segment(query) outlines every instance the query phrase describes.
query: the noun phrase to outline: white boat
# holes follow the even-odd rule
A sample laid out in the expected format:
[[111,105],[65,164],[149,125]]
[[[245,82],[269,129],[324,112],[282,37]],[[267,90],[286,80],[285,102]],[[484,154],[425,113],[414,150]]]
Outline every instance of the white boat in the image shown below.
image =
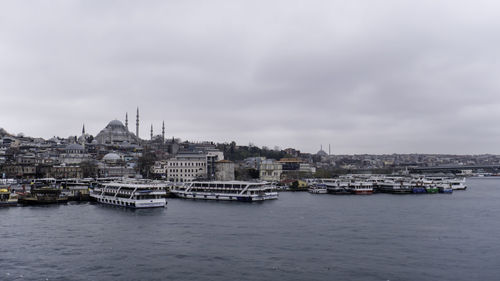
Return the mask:
[[402,179],[388,179],[386,180],[378,183],[378,190],[382,192],[398,194],[408,193],[412,193],[412,188],[411,183]]
[[278,198],[278,193],[274,187],[266,182],[225,181],[195,181],[193,182],[189,182],[179,186],[172,186],[170,192],[175,196],[181,198],[215,200],[242,201],[248,202],[257,201],[269,200]]
[[313,184],[308,190],[309,193],[316,194],[324,194],[328,193],[327,185],[325,184]]
[[465,183],[465,178],[461,178],[463,179],[452,179],[448,180],[448,182],[453,190],[466,190],[467,188],[466,184]]
[[91,190],[90,196],[100,203],[105,204],[130,208],[144,208],[165,207],[166,203],[165,197],[166,193],[165,188],[167,184],[141,183],[112,182],[110,183],[105,183]]
[[349,184],[349,188],[353,194],[360,195],[374,194],[373,193],[373,185],[371,182],[367,182],[355,181]]

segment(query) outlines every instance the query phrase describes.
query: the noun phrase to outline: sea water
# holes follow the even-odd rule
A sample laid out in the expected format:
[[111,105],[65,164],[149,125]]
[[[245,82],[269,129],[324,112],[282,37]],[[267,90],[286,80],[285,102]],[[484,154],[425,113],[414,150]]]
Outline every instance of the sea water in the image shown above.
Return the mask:
[[456,191],[452,194],[423,194],[393,195],[389,194],[359,195],[337,195],[282,192],[278,200],[255,203],[201,201],[170,199],[166,208],[133,210],[90,203],[72,203],[56,206],[13,207],[0,209],[0,280],[500,280],[500,180],[469,179],[467,191]]

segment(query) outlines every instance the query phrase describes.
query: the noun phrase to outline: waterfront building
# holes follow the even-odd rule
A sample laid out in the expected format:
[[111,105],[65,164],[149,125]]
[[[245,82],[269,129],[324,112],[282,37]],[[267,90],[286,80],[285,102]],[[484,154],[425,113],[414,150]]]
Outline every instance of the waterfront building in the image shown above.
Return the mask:
[[3,173],[5,173],[5,176],[9,178],[31,178],[36,176],[36,167],[35,165],[25,164],[13,164],[9,165],[6,165],[3,169]]
[[260,179],[264,181],[275,182],[279,182],[281,179],[281,175],[283,171],[283,164],[273,159],[268,159],[263,161],[262,161],[259,168],[259,173]]
[[243,161],[244,165],[246,168],[258,170],[262,161],[266,160],[266,157],[248,157],[250,158],[245,158]]
[[60,163],[71,164],[80,164],[80,163],[88,160],[89,159],[89,155],[85,153],[85,151],[84,146],[76,143],[72,143],[74,144],[70,144],[65,147],[65,153],[60,154],[59,157],[59,161]]
[[300,165],[302,162],[300,159],[296,158],[283,158],[278,161],[278,162],[282,164],[283,171],[299,171],[300,169]]
[[179,153],[176,157],[166,160],[166,166],[164,167],[167,179],[174,182],[188,182],[192,181],[196,179],[203,179],[207,177],[207,156],[203,153]]
[[37,160],[35,154],[33,153],[25,153],[27,154],[18,155],[16,158],[16,163],[26,165],[32,165],[36,164]]
[[206,156],[207,170],[207,178],[214,180],[216,176],[216,163],[219,161],[224,160],[224,156],[223,152],[218,150],[214,148],[209,148],[205,149]]
[[4,136],[2,139],[2,145],[4,145],[6,147],[19,147],[20,143],[21,144],[20,140],[17,139],[13,137],[9,136]]
[[167,170],[167,161],[165,160],[161,160],[159,161],[155,161],[155,162],[151,169],[151,172],[157,176],[166,178]]
[[83,176],[82,170],[80,166],[76,165],[68,165],[62,164],[60,165],[56,165],[47,167],[47,168],[43,170],[45,171],[44,176],[46,178],[82,178]]
[[233,162],[228,160],[221,160],[217,162],[216,161],[216,166],[215,179],[218,181],[234,181],[235,179],[235,166]]
[[308,173],[308,174],[312,174],[316,172],[316,168],[312,165],[308,163],[300,163],[299,168],[299,172]]

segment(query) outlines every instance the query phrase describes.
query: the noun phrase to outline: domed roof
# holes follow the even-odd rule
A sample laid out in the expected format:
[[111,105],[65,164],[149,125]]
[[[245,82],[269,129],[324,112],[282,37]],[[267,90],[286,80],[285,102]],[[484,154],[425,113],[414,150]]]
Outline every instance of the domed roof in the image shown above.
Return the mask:
[[323,150],[321,150],[317,152],[317,155],[322,156],[328,156],[328,154]]
[[114,126],[112,127],[117,126],[124,127],[123,123],[120,121],[115,119],[115,120],[110,121],[108,125],[109,126]]
[[98,133],[95,138],[99,144],[121,144],[126,141],[133,143],[138,143],[138,138],[128,130],[128,129],[121,121],[117,120],[113,120],[109,122],[107,126]]
[[84,147],[82,145],[75,143],[67,145],[65,149],[68,150],[84,150]]
[[107,154],[103,157],[104,162],[105,161],[117,161],[121,160],[121,158],[118,154],[114,153],[109,153]]

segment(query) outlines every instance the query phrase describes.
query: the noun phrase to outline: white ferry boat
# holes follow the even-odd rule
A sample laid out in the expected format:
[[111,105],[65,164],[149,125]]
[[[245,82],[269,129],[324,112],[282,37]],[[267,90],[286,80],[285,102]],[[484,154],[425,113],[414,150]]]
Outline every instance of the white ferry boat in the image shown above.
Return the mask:
[[461,178],[463,179],[452,179],[448,180],[448,182],[453,190],[466,190],[467,188],[465,180],[465,178]]
[[247,202],[269,200],[278,198],[278,193],[274,187],[266,182],[225,181],[195,181],[186,183],[184,185],[171,187],[170,192],[177,197],[183,198],[196,199],[216,200],[239,201],[243,201]]
[[113,182],[109,183],[105,183],[95,188],[91,191],[90,196],[100,203],[131,208],[142,208],[165,207],[166,203],[165,197],[166,193],[165,188],[167,184],[135,183],[130,183]]
[[349,187],[352,193],[358,195],[364,195],[373,194],[373,184],[370,182],[364,182],[356,181],[349,184]]
[[328,192],[327,185],[325,184],[312,184],[308,190],[309,193],[316,194],[327,194]]

